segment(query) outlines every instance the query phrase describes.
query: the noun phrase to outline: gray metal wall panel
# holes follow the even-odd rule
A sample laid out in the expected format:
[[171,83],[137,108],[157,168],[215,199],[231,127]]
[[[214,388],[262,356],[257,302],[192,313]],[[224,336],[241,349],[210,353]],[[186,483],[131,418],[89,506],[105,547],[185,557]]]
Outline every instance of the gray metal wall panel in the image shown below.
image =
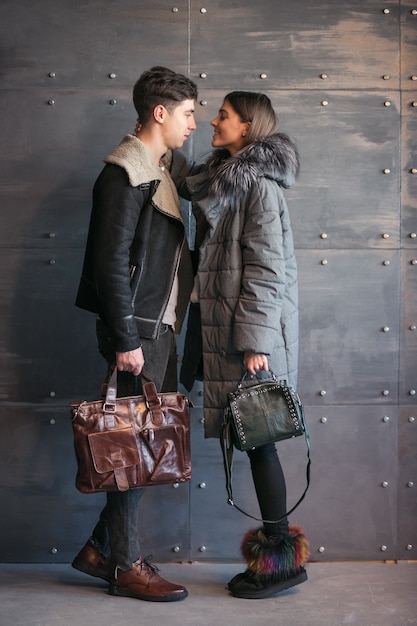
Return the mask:
[[[291,212],[296,248],[393,248],[398,247],[400,194],[400,103],[398,93],[390,91],[331,91],[282,91],[268,91],[280,119],[280,130],[288,134],[296,141],[301,159],[301,170],[295,189],[285,192]],[[198,112],[199,127],[195,134],[196,160],[207,154],[213,132],[209,123],[215,116],[228,89],[212,91],[202,87]]]
[[314,250],[297,250],[300,284],[300,384],[306,404],[334,405],[345,404],[391,404],[398,401],[399,295],[399,256],[397,251],[387,250],[329,250],[325,252]]
[[0,397],[2,402],[13,403],[69,405],[70,401],[82,399],[95,399],[105,372],[104,360],[97,353],[94,316],[76,309],[74,303],[81,265],[81,251],[62,248],[55,251],[34,249],[22,250],[0,249],[0,260],[3,270],[0,275],[0,326],[3,339],[0,349],[3,365],[0,369]]
[[17,4],[10,0],[3,0],[0,6],[0,22],[2,26],[2,88],[42,87],[57,88],[81,88],[93,90],[115,83],[129,88],[143,70],[154,65],[169,64],[186,73],[188,66],[188,0],[180,0],[174,4],[165,0],[140,1],[134,0],[120,0],[116,3],[100,2],[93,0],[42,0],[34,3],[29,0],[20,0]]
[[380,87],[384,76],[389,75],[393,88],[398,88],[399,70],[398,48],[399,28],[399,16],[398,3],[381,0],[351,0],[343,3],[325,2],[318,3],[302,0],[278,3],[273,0],[260,0],[254,3],[231,0],[226,4],[218,0],[212,0],[201,13],[201,3],[192,3],[191,39],[192,61],[191,72],[193,77],[205,76],[204,80],[209,88],[247,88],[261,91],[284,87],[319,89],[324,80],[326,88],[363,88],[367,89]]
[[399,427],[398,444],[399,466],[398,489],[398,559],[417,560],[417,499],[416,495],[417,481],[416,451],[417,447],[417,411],[415,406],[403,406],[400,411],[398,429]]
[[400,22],[401,30],[400,44],[401,48],[401,90],[407,91],[416,89],[417,71],[416,50],[417,12],[416,3],[412,0],[400,0],[400,14],[401,18]]
[[[334,406],[330,407],[305,407],[310,429],[313,454],[312,469],[312,487],[302,508],[303,524],[310,537],[313,560],[365,560],[397,559],[398,471],[397,436],[398,407],[350,407]],[[288,447],[283,445],[283,463],[290,451]]]
[[404,405],[417,405],[417,358],[417,255],[407,249],[403,251],[402,266],[401,325],[400,364],[399,390],[400,398],[400,403]]

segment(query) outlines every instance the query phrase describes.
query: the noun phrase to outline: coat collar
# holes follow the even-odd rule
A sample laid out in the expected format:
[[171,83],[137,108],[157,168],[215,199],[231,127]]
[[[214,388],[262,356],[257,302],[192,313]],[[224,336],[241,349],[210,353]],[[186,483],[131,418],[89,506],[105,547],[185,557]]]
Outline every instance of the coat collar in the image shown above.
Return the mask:
[[265,177],[274,180],[282,187],[289,188],[293,186],[299,169],[299,159],[296,147],[286,134],[277,133],[268,137],[255,141],[232,157],[226,150],[216,150],[207,162],[210,183],[209,188],[209,195],[215,197],[222,207],[236,208],[250,188],[258,178]]
[[134,187],[153,181],[157,181],[157,188],[152,198],[153,204],[161,211],[171,216],[183,221],[181,216],[179,198],[173,182],[168,173],[162,168],[156,166],[150,151],[143,142],[133,135],[127,134],[120,144],[103,160],[107,163],[114,164],[124,169],[127,173],[130,185]]

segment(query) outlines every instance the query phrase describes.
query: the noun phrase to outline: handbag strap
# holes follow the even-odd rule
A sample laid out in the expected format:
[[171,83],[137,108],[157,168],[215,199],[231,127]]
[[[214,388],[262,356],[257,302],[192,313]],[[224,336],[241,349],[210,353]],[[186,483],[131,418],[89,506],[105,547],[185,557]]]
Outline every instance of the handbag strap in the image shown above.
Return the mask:
[[[163,424],[163,416],[161,408],[161,401],[158,395],[155,384],[144,374],[142,374],[142,385],[145,402],[152,415],[152,420],[154,424],[159,425]],[[104,417],[107,428],[114,428],[114,416],[116,409],[117,387],[117,367],[114,367],[113,371],[109,379],[106,392],[106,395],[103,407]],[[143,379],[147,381],[145,383]]]
[[304,499],[310,485],[310,470],[311,466],[310,447],[310,437],[307,425],[304,419],[304,432],[307,449],[307,457],[308,459],[306,469],[306,486],[303,493],[295,505],[280,518],[276,520],[267,520],[253,516],[241,508],[234,502],[232,486],[233,445],[230,435],[230,424],[227,423],[227,416],[229,409],[225,409],[225,418],[221,429],[220,440],[226,479],[226,489],[228,496],[228,504],[236,509],[246,516],[251,518],[257,521],[261,521],[265,523],[277,523],[283,520],[296,510]]

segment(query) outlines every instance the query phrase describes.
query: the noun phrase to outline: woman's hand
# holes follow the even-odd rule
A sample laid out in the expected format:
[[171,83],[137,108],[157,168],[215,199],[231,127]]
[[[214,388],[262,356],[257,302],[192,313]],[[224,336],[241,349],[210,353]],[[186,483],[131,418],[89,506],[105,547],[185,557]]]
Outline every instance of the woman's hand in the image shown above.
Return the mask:
[[244,354],[243,363],[247,371],[252,375],[256,375],[257,371],[263,370],[268,371],[269,369],[268,364],[268,360],[266,355],[262,353],[257,353],[246,351]]

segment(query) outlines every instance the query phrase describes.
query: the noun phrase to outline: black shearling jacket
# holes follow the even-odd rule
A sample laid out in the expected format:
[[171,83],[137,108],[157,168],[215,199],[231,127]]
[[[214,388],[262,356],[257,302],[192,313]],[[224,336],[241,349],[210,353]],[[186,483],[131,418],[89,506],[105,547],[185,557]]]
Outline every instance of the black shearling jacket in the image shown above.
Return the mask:
[[176,313],[177,321],[175,331],[179,332],[185,315],[193,280],[190,256],[185,235],[185,230],[179,207],[178,196],[168,173],[155,166],[150,152],[142,142],[132,135],[127,135],[118,147],[105,159],[106,163],[94,186],[92,211],[81,279],[76,300],[76,306],[95,313],[107,324],[111,334],[115,352],[125,352],[138,348],[142,337],[157,338],[172,288],[175,274],[178,269],[179,291]]

